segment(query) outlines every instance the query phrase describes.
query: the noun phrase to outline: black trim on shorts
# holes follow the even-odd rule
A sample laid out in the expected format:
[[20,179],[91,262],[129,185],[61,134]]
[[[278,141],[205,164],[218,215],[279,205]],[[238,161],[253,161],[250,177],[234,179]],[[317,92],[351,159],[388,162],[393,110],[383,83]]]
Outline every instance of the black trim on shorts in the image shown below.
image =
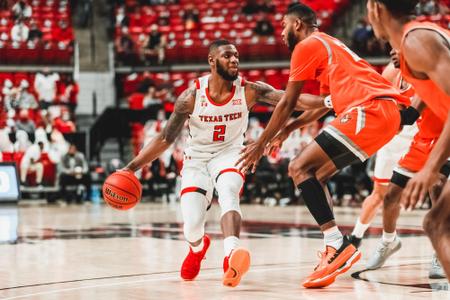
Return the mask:
[[331,135],[325,131],[323,131],[314,139],[333,162],[338,170],[339,170],[353,163],[362,161],[349,149],[343,144]]
[[404,189],[405,188],[407,184],[410,179],[411,178],[407,176],[399,173],[395,171],[393,171],[393,174],[390,181],[400,187]]

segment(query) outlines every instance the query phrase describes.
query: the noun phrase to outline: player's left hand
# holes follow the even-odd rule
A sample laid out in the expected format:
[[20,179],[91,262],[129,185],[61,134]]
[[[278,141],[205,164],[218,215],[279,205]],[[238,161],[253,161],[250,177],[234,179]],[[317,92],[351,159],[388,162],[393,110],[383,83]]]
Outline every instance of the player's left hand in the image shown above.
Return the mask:
[[401,203],[402,207],[406,210],[412,210],[418,207],[422,206],[429,189],[439,180],[439,173],[425,168],[420,171],[411,179],[409,181],[402,194]]
[[245,147],[241,151],[241,155],[240,159],[236,162],[235,166],[239,167],[239,171],[243,173],[243,174],[247,173],[250,169],[252,173],[255,173],[257,165],[259,161],[263,155],[265,150],[264,146],[257,142],[252,142]]

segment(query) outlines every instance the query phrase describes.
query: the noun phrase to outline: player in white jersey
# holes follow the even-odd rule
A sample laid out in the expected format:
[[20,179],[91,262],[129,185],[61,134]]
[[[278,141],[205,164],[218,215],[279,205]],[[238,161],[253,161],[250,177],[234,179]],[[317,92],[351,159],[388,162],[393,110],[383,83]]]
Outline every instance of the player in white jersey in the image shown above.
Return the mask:
[[[275,89],[269,85],[259,82],[248,82],[238,76],[239,56],[236,47],[226,40],[218,40],[211,44],[208,57],[211,73],[196,80],[194,86],[184,91],[177,99],[174,110],[162,132],[157,136],[129,163],[125,169],[134,172],[155,159],[168,149],[180,133],[186,121],[188,121],[189,135],[182,172],[181,207],[184,224],[184,235],[190,246],[190,250],[182,265],[181,276],[184,280],[193,280],[199,273],[201,264],[211,241],[204,231],[205,217],[214,187],[218,194],[218,200],[221,210],[221,227],[224,238],[224,269],[223,284],[227,286],[236,286],[250,266],[250,255],[248,250],[239,247],[239,238],[241,222],[241,212],[239,204],[240,193],[244,183],[244,175],[234,166],[240,155],[244,140],[244,134],[247,128],[249,111],[258,101],[274,105],[280,100],[284,92]],[[302,98],[322,98],[310,95],[301,95]],[[302,108],[299,100],[297,110]]]

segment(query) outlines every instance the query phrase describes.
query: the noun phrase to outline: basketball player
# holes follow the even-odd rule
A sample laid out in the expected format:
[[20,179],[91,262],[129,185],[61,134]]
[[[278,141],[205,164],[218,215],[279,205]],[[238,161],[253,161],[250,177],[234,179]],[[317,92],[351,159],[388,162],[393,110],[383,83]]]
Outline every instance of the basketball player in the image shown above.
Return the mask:
[[[409,181],[402,196],[402,203],[405,208],[412,209],[422,202],[427,191],[438,179],[440,170],[450,155],[450,82],[448,78],[450,71],[450,32],[431,23],[421,23],[413,21],[413,11],[419,0],[368,0],[367,4],[369,20],[373,26],[376,37],[388,40],[392,47],[399,50],[402,76],[414,87],[417,93],[435,115],[445,124],[441,134],[422,169]],[[450,229],[450,183],[447,181],[441,196],[424,219],[424,228],[431,240],[448,278],[450,278]]]
[[[375,216],[377,211],[382,205],[388,190],[388,186],[393,173],[394,166],[408,150],[414,136],[417,132],[417,127],[414,121],[420,116],[419,112],[423,111],[423,105],[421,101],[417,99],[413,105],[417,108],[402,110],[402,124],[408,123],[413,125],[404,125],[402,131],[395,136],[389,143],[384,146],[377,152],[374,170],[374,187],[372,193],[363,202],[362,209],[359,217],[356,222],[352,233],[349,237],[350,242],[358,248],[365,233],[369,227],[371,222]],[[391,61],[383,71],[382,76],[389,81],[396,87],[399,88],[402,94],[412,99],[415,94],[414,90],[410,84],[403,80],[399,68],[398,54],[395,50],[391,50]],[[407,118],[411,120],[403,120]]]
[[314,271],[302,284],[306,287],[324,287],[334,282],[336,276],[345,272],[360,258],[361,254],[341,233],[337,226],[324,189],[324,183],[338,170],[356,161],[364,161],[392,139],[400,128],[400,115],[398,105],[406,105],[410,101],[396,89],[367,63],[350,50],[339,40],[318,31],[315,12],[309,6],[298,4],[289,9],[283,20],[283,39],[292,52],[290,76],[285,95],[277,105],[266,128],[258,141],[248,145],[243,151],[240,159],[237,163],[242,171],[255,170],[257,163],[263,154],[267,145],[287,121],[294,108],[305,81],[311,79],[320,81],[322,95],[331,94],[331,99],[326,97],[326,106],[334,108],[337,116],[289,165],[289,172],[295,184],[302,193],[306,205],[319,225],[324,237],[326,249],[319,264]]
[[225,256],[223,265],[224,271],[223,284],[227,286],[236,286],[250,267],[250,255],[248,250],[239,247],[239,237],[241,222],[241,212],[239,204],[240,193],[244,183],[244,176],[234,165],[243,146],[244,134],[247,128],[249,111],[258,101],[274,105],[280,100],[283,93],[264,83],[247,82],[238,76],[239,56],[235,46],[226,40],[217,40],[210,45],[208,59],[211,73],[196,80],[194,86],[184,91],[177,99],[174,110],[161,133],[154,138],[124,169],[134,172],[157,158],[168,149],[180,133],[186,121],[188,121],[189,134],[182,172],[181,197],[181,207],[184,224],[184,234],[191,247],[182,265],[181,276],[184,280],[193,280],[199,273],[201,263],[210,244],[210,238],[204,233],[205,215],[212,198],[213,188],[217,190],[219,203],[221,208],[221,226],[224,237],[224,248]]

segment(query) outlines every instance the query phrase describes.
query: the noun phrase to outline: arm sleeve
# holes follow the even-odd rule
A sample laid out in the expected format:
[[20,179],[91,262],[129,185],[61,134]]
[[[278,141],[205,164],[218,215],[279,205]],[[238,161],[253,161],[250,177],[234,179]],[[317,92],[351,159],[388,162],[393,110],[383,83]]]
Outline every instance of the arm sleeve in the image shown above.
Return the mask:
[[292,54],[291,61],[289,81],[295,81],[316,80],[317,69],[322,69],[326,67],[326,63],[328,56],[328,54],[324,46],[321,42],[311,36],[310,38],[298,43],[295,48]]

